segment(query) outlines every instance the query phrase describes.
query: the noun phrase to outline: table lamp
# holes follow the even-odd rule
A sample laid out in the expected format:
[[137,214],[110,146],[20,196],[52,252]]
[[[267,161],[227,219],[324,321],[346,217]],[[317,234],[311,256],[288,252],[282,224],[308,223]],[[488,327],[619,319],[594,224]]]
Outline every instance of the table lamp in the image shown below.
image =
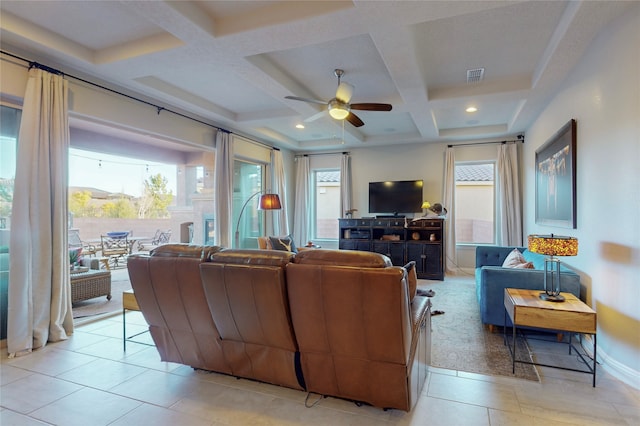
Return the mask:
[[421,207],[423,211],[423,215],[425,215],[429,212],[427,211],[431,206],[431,205],[428,201],[424,201],[421,206]]
[[560,293],[560,260],[553,256],[575,256],[578,252],[578,240],[572,237],[552,235],[528,235],[528,250],[532,252],[550,256],[544,259],[544,292],[539,294],[541,299],[556,302],[561,302],[565,300]]

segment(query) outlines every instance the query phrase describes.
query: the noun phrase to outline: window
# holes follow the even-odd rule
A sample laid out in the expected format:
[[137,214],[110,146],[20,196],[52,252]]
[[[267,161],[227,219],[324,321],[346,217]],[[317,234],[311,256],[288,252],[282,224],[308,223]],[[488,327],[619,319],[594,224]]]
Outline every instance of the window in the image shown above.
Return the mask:
[[[16,109],[5,106],[0,106],[1,119],[0,122],[0,229],[5,230],[10,229],[10,218],[12,206],[13,193],[16,169],[17,153],[17,141],[21,115],[21,110]],[[8,245],[8,235],[5,243],[3,236],[0,246]]]
[[455,215],[456,239],[458,244],[495,244],[495,206],[494,173],[495,165],[492,161],[482,163],[457,163],[455,171],[456,182],[455,195]]
[[314,191],[313,198],[314,202],[311,234],[314,241],[321,240],[337,240],[338,236],[338,223],[337,219],[341,217],[340,208],[340,170],[314,170],[312,174],[313,181],[312,186]]
[[[234,160],[234,173],[233,182],[234,186],[233,201],[233,222],[237,229],[233,231],[237,233],[238,244],[236,248],[257,248],[257,237],[264,235],[264,214],[259,214],[258,207],[258,193],[266,189],[263,184],[265,180],[264,176],[266,167],[264,165],[238,160]],[[244,213],[242,211],[244,205]],[[241,220],[238,221],[239,216]]]
[[11,222],[11,216],[17,157],[17,141],[21,115],[21,110],[16,109],[5,106],[0,106],[0,222],[0,339],[6,339],[7,335],[8,293],[8,282],[10,259],[9,246]]

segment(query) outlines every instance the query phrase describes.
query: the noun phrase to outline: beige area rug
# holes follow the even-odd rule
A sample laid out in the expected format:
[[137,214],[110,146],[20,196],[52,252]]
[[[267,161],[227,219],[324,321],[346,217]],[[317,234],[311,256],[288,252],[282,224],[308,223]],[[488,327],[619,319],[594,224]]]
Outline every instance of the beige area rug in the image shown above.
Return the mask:
[[[502,331],[492,333],[481,323],[479,307],[475,292],[475,281],[473,276],[447,276],[444,281],[418,280],[419,288],[426,290],[431,289],[436,293],[432,299],[432,311],[444,311],[443,315],[433,315],[432,320],[432,366],[441,368],[475,373],[513,377],[536,381],[540,380],[536,368],[531,365],[516,363],[515,374],[512,374],[512,362],[508,347],[504,345]],[[532,359],[524,339],[518,337],[516,348],[518,359],[527,361]]]
[[131,289],[131,285],[129,280],[128,271],[125,266],[117,269],[112,269],[111,292],[112,297],[111,300],[107,300],[106,296],[102,296],[84,301],[73,303],[72,307],[73,317],[75,322],[84,321],[108,314],[122,311],[122,295],[123,291]]

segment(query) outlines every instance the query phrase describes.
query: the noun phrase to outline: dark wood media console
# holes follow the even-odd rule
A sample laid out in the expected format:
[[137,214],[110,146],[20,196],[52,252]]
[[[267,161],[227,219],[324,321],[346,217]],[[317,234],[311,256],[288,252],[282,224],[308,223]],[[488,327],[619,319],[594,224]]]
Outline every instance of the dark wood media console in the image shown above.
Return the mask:
[[403,266],[411,260],[415,260],[418,278],[444,280],[445,260],[444,235],[444,219],[420,219],[415,221],[402,218],[362,218],[360,219],[339,219],[339,249],[351,250],[370,251],[383,254],[389,257],[394,265]]

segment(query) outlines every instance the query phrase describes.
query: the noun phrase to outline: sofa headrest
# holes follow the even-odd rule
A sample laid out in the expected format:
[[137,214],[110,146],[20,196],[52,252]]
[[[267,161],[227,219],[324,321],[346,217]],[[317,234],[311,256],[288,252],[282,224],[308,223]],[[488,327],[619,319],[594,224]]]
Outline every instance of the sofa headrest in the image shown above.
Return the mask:
[[222,247],[216,246],[206,246],[174,243],[172,244],[166,244],[159,246],[151,251],[150,254],[153,257],[181,257],[198,258],[202,260],[206,260],[213,254],[223,249]]
[[295,255],[294,263],[301,264],[328,265],[376,268],[382,268],[392,266],[391,260],[386,256],[378,253],[352,250],[311,249],[299,252]]
[[284,266],[292,261],[294,253],[276,250],[246,249],[225,249],[214,253],[210,258],[210,262],[215,263],[236,264],[249,265],[278,266]]

